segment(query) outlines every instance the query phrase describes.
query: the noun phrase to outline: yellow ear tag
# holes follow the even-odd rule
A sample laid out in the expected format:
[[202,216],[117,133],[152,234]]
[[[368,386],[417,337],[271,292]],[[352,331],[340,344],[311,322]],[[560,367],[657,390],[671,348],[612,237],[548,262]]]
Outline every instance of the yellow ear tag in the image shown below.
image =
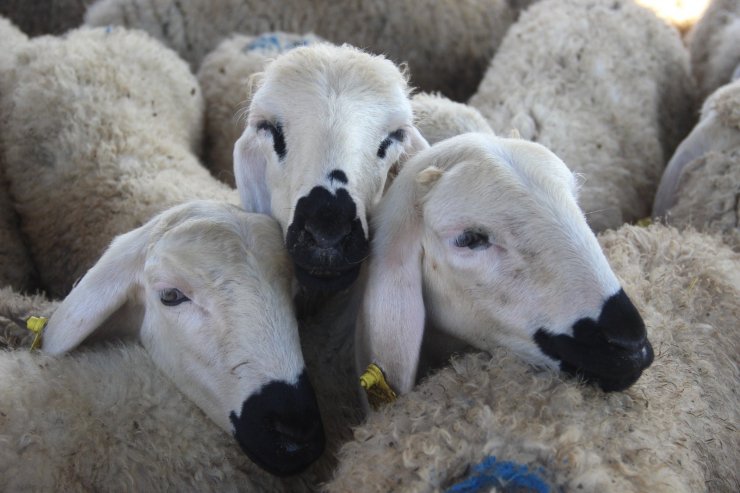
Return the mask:
[[38,317],[32,316],[26,321],[27,328],[36,334],[30,348],[32,350],[39,349],[41,345],[41,339],[42,333],[48,321],[47,317]]
[[381,369],[376,364],[370,364],[365,371],[360,377],[360,384],[367,394],[368,400],[373,409],[377,410],[383,405],[390,403],[396,400],[397,396],[387,382]]

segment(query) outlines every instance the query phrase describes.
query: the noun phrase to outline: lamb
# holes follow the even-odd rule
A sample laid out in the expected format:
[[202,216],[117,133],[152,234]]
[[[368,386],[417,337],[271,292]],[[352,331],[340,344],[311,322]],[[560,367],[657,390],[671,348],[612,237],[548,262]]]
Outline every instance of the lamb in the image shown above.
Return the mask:
[[340,465],[326,490],[330,492],[445,491],[465,478],[471,467],[489,456],[527,466],[553,491],[649,492],[737,492],[740,488],[737,424],[740,420],[740,400],[735,389],[739,377],[737,353],[740,337],[736,322],[740,317],[740,258],[717,238],[690,230],[683,231],[657,224],[644,228],[629,225],[601,234],[599,240],[614,269],[642,313],[657,355],[654,364],[633,387],[623,392],[606,394],[592,387],[527,365],[514,352],[502,347],[493,349],[490,355],[472,354],[454,359],[449,366],[422,382],[413,392],[369,416],[367,422],[355,430],[355,440],[345,445],[339,454]]
[[562,161],[542,145],[518,139],[506,139],[487,134],[468,133],[442,141],[410,159],[389,188],[373,217],[374,237],[356,335],[357,369],[363,369],[373,364],[382,371],[392,391],[405,394],[413,388],[423,348],[432,365],[436,359],[446,360],[451,352],[466,345],[489,351],[504,345],[530,363],[577,374],[609,391],[626,389],[636,381],[654,358],[642,319],[607,262],[576,201],[576,179]]
[[79,28],[63,38],[37,37],[19,49],[10,83],[14,90],[0,94],[0,147],[11,194],[43,285],[52,297],[62,297],[99,256],[112,238],[143,224],[156,213],[191,199],[211,199],[239,203],[236,192],[212,178],[196,157],[201,142],[203,101],[197,81],[177,55],[144,33],[117,28]]
[[85,23],[95,26],[120,25],[145,30],[177,51],[197,71],[202,59],[217,46],[220,41],[231,33],[258,35],[268,31],[310,32],[337,44],[347,43],[386,55],[397,63],[408,62],[415,86],[427,91],[440,91],[455,100],[464,101],[473,93],[504,33],[516,19],[520,10],[534,0],[462,0],[455,2],[438,2],[434,0],[412,0],[376,2],[337,2],[332,0],[286,1],[278,8],[268,2],[239,0],[205,0],[182,2],[175,0],[99,0],[90,7],[85,16]]
[[653,217],[664,220],[673,225],[684,227],[690,225],[699,229],[723,233],[730,242],[740,246],[740,211],[738,204],[740,193],[740,168],[737,164],[740,158],[740,78],[718,89],[706,100],[702,108],[700,121],[679,146],[663,174],[656,195],[653,210]]
[[580,204],[587,215],[589,224],[596,232],[649,216],[653,196],[664,166],[675,147],[692,126],[695,95],[695,86],[690,73],[688,54],[677,32],[649,11],[629,1],[597,2],[590,0],[545,0],[532,6],[507,33],[476,93],[468,102],[482,112],[496,133],[505,134],[513,127],[526,139],[541,143],[563,158],[574,171],[584,176],[585,182],[580,194]]
[[311,34],[302,35],[287,33],[265,33],[256,37],[236,34],[224,40],[202,60],[197,76],[204,95],[206,111],[205,126],[205,162],[214,176],[233,187],[235,183],[233,172],[233,150],[234,144],[243,130],[243,121],[239,120],[240,113],[249,105],[249,82],[254,74],[262,72],[269,61],[279,54],[295,47],[311,44],[321,39]]
[[142,226],[115,239],[97,263],[87,273],[53,313],[43,335],[42,351],[61,355],[101,332],[108,337],[135,331],[157,366],[220,427],[234,436],[246,454],[261,467],[276,475],[294,474],[308,467],[323,452],[324,436],[317,405],[301,353],[297,324],[290,300],[290,266],[277,223],[265,216],[245,213],[235,206],[211,201],[194,201],[169,209]]
[[689,33],[687,37],[693,72],[698,82],[700,100],[704,100],[717,89],[730,81],[734,72],[740,65],[740,15],[740,4],[735,0],[713,0],[702,17]]
[[367,216],[379,201],[389,172],[403,163],[407,157],[429,146],[413,125],[407,81],[397,66],[382,56],[371,55],[348,45],[336,46],[325,43],[316,43],[285,52],[269,64],[256,82],[257,87],[251,99],[245,128],[234,147],[234,173],[242,204],[246,210],[273,215],[282,226],[287,248],[293,260],[296,279],[307,290],[313,292],[335,292],[345,289],[354,282],[369,248]]
[[[20,233],[19,220],[8,193],[8,187],[5,176],[3,160],[0,156],[0,286],[10,286],[19,291],[32,291],[36,286],[37,275]],[[4,82],[13,64],[13,56],[17,47],[26,42],[28,38],[15,26],[4,18],[0,16],[0,95],[6,91]]]

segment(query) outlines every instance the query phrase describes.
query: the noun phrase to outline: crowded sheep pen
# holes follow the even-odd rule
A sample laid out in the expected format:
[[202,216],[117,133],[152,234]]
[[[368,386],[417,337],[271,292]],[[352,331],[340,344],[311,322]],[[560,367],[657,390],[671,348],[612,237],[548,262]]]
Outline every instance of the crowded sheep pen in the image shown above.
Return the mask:
[[740,0],[464,0],[458,1],[238,0],[0,0],[0,491],[450,492],[734,493],[740,490],[740,74]]

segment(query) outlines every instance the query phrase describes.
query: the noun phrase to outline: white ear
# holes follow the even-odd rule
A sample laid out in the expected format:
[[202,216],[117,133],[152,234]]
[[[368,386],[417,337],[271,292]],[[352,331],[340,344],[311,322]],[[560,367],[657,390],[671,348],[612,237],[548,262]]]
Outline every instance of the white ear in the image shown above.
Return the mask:
[[116,238],[98,261],[85,275],[64,300],[50,318],[42,339],[42,350],[52,354],[64,353],[76,347],[88,336],[98,329],[108,318],[126,303],[132,291],[139,282],[144,262],[144,252],[151,223]]
[[234,174],[237,188],[239,192],[243,208],[248,212],[271,214],[271,197],[266,181],[266,173],[267,159],[264,151],[257,141],[255,130],[248,126],[235,144],[233,156],[234,162]]
[[409,125],[405,127],[406,134],[410,137],[404,141],[405,151],[401,158],[401,162],[404,162],[419,152],[430,147],[429,143],[427,141],[416,127],[412,125]]
[[[415,381],[424,329],[425,311],[422,295],[422,269],[421,221],[413,204],[417,182],[407,184],[412,190],[394,190],[393,198],[400,197],[413,203],[395,204],[403,207],[384,207],[389,213],[380,215],[369,264],[367,281],[357,325],[357,355],[358,371],[363,372],[369,364],[373,363],[380,367],[392,389],[398,393],[405,393],[411,390]],[[402,215],[397,211],[409,211]]]

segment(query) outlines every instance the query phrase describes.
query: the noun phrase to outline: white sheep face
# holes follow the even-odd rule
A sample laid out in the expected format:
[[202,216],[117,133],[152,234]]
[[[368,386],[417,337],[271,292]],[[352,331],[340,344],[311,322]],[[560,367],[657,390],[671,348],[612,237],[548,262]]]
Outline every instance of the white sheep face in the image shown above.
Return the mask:
[[580,373],[609,390],[630,386],[653,359],[642,321],[620,286],[576,202],[574,177],[558,157],[536,143],[470,133],[441,143],[413,158],[392,185],[378,211],[376,236],[359,326],[365,353],[360,355],[360,365],[376,361],[402,393],[414,384],[416,365],[424,325],[440,330],[483,350],[503,344],[533,363]]
[[[140,339],[159,368],[217,424],[234,436],[251,459],[274,474],[291,474],[305,468],[321,454],[324,439],[316,401],[306,374],[290,297],[291,270],[278,225],[269,217],[246,213],[233,206],[212,202],[196,202],[167,211],[142,227],[116,239],[98,263],[87,273],[51,318],[42,346],[45,351],[58,354],[73,348],[98,327],[140,327]],[[143,318],[129,316],[143,311]]]
[[310,289],[331,290],[342,289],[353,282],[368,251],[367,215],[379,201],[390,169],[406,156],[426,147],[426,143],[413,125],[406,79],[395,65],[383,57],[373,56],[351,47],[317,44],[295,49],[280,56],[267,66],[251,101],[246,129],[235,145],[234,160],[236,180],[245,209],[271,214],[281,223],[288,250],[294,262],[297,279]]

